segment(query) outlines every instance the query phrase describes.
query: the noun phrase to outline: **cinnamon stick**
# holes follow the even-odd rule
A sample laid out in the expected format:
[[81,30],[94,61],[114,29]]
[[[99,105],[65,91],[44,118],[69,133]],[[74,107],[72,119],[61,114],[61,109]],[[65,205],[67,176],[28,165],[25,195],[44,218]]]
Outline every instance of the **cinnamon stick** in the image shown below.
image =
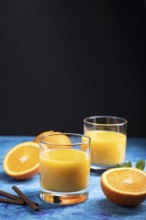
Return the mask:
[[22,201],[24,201],[22,199],[16,196],[4,191],[0,190],[0,195],[7,197],[11,199]]
[[22,200],[30,206],[33,211],[39,211],[39,206],[37,205],[26,197],[18,187],[14,186],[11,188],[19,195]]
[[18,205],[24,205],[24,201],[20,200],[16,199],[18,200],[14,199],[16,200],[13,199],[1,198],[0,199],[0,203],[6,203]]

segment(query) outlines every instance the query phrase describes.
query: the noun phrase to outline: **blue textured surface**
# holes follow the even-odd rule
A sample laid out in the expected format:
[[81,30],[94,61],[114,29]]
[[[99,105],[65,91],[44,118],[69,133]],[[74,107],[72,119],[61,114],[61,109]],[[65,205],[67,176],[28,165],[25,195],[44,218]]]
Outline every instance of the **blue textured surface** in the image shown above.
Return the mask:
[[[87,201],[81,204],[76,205],[72,206],[60,206],[47,204],[41,201],[39,197],[39,175],[37,175],[31,179],[26,181],[17,181],[7,176],[4,172],[2,168],[2,163],[4,156],[9,149],[20,142],[33,140],[33,137],[6,137],[0,137],[0,189],[15,194],[11,188],[14,185],[18,186],[30,199],[40,204],[40,212],[33,212],[28,206],[22,207],[24,206],[13,205],[0,203],[0,220],[7,219],[23,220],[34,219],[41,219],[45,220],[47,219],[56,220],[60,219],[62,220],[66,219],[73,220],[83,220],[87,219],[96,220],[118,220],[122,219],[131,220],[146,220],[146,201],[137,207],[133,208],[126,208],[118,206],[107,200],[102,191],[100,187],[100,177],[95,175],[90,175],[89,197]],[[131,160],[134,162],[140,159],[146,159],[146,139],[136,139],[128,139],[127,147],[126,160]]]

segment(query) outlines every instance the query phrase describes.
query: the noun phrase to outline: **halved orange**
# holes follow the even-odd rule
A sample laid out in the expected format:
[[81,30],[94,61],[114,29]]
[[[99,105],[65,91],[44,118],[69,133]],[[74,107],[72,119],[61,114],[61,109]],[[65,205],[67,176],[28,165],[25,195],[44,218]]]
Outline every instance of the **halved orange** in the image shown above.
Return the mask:
[[143,202],[146,198],[146,173],[136,168],[126,168],[121,167],[123,168],[116,168],[110,169],[104,172],[101,177],[101,187],[106,197],[113,202],[119,205],[124,206],[136,206]]
[[24,180],[32,177],[39,172],[39,144],[34,142],[30,142],[24,142],[17,145],[11,148],[7,153],[4,158],[3,162],[3,166],[4,170],[7,174],[8,175],[16,179]]
[[[35,137],[33,141],[37,143],[39,143],[41,137],[45,135],[48,135],[56,133],[56,132],[51,130],[50,131],[46,131],[42,132],[38,135]],[[58,132],[57,133],[61,133],[59,132]]]
[[47,142],[58,145],[63,145],[67,147],[67,146],[71,145],[71,141],[70,140],[66,135],[61,132],[55,131],[46,131],[44,132],[43,132],[37,136],[34,140],[34,142],[40,143],[39,142],[41,137],[42,138],[44,135],[43,141],[46,142]]

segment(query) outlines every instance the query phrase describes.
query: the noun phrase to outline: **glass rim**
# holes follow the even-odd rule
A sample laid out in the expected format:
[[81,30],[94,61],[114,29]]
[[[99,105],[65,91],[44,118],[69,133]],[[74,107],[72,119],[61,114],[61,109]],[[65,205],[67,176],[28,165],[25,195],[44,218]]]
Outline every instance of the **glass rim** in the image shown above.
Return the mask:
[[[59,146],[63,146],[61,145],[66,146],[74,146],[78,145],[85,144],[89,143],[90,145],[91,138],[83,134],[73,133],[69,133],[63,132],[65,133],[58,133],[50,134],[46,134],[39,138],[40,143],[46,144],[52,146],[52,145]],[[43,141],[43,137],[44,138],[48,136],[56,136],[57,134],[58,136],[61,135],[65,135],[69,136],[68,135],[72,136],[76,137],[74,136],[81,137],[86,137],[84,138],[88,139],[88,141],[76,142],[77,143],[65,144],[57,144],[45,141]]]
[[[93,116],[85,117],[83,120],[83,122],[88,124],[90,125],[94,125],[109,126],[122,126],[127,124],[128,122],[125,118],[116,116],[101,115],[99,116]],[[114,123],[106,123],[108,124],[104,123],[92,122],[87,121],[90,119],[100,119],[103,118],[107,118],[114,119],[118,119],[124,122]]]

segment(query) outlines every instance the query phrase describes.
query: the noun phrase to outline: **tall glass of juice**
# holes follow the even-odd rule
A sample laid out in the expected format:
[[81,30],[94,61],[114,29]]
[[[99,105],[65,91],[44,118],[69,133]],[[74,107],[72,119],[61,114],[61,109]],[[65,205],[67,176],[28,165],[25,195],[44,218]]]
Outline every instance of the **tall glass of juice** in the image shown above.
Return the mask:
[[127,120],[123,118],[119,117],[111,116],[90,116],[92,117],[87,117],[83,120],[84,128],[84,133],[85,135],[90,137],[91,139],[91,172],[99,173],[99,174],[109,168],[114,167],[118,165],[123,163],[125,159],[126,148],[127,130]]
[[88,197],[88,186],[90,171],[90,138],[80,134],[64,133],[58,133],[60,132],[49,135],[45,135],[40,138],[40,197],[46,202],[50,203],[66,205],[70,205],[80,203],[85,201]]

